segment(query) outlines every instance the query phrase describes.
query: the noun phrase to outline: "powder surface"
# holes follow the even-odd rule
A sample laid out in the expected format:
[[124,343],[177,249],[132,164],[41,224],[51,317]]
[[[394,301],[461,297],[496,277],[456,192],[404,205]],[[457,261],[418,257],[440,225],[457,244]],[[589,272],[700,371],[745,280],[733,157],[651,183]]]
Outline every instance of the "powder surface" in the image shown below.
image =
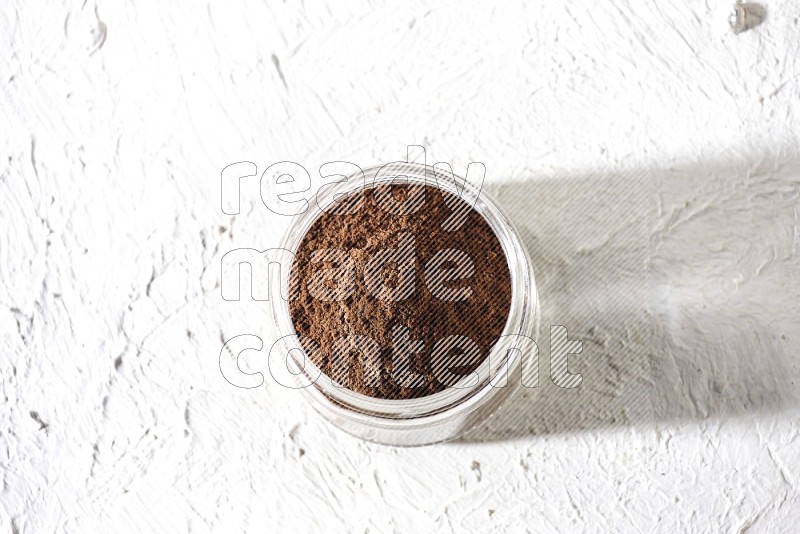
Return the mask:
[[405,185],[383,185],[360,191],[341,200],[314,222],[302,240],[292,266],[290,312],[295,329],[310,359],[338,385],[375,398],[406,399],[437,393],[477,369],[502,333],[509,314],[511,298],[510,272],[500,242],[484,218],[458,197],[432,186]]

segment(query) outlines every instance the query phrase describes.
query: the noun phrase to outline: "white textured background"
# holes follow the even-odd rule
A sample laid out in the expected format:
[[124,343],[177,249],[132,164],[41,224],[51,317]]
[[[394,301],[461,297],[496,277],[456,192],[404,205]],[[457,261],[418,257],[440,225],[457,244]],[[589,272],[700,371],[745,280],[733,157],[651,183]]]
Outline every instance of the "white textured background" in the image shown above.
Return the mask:
[[[435,532],[464,531],[793,531],[800,520],[800,142],[800,4],[791,0],[769,0],[765,23],[738,36],[726,31],[728,2],[633,1],[488,3],[276,2],[66,2],[49,4],[7,0],[0,15],[0,532],[276,531]],[[314,175],[322,162],[343,159],[366,165],[402,159],[407,144],[425,144],[430,162],[448,161],[462,174],[469,160],[486,163],[488,186],[519,225],[536,264],[545,324],[565,324],[585,345],[569,364],[585,376],[582,388],[565,393],[545,384],[458,442],[413,450],[366,444],[333,429],[310,410],[299,394],[272,384],[245,392],[229,385],[219,373],[220,339],[247,332],[268,338],[265,303],[225,303],[219,295],[220,257],[235,247],[275,247],[289,220],[269,213],[259,201],[257,179],[244,181],[242,215],[229,217],[220,212],[219,171],[230,162],[251,160],[262,170],[277,160],[297,160]]]

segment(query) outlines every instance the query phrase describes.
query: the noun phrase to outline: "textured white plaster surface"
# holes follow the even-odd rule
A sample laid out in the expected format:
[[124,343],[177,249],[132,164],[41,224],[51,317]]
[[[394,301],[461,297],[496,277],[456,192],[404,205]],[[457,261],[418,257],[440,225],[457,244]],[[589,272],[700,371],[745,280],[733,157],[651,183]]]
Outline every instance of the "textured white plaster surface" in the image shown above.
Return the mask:
[[[465,531],[790,532],[800,519],[800,143],[800,3],[768,0],[764,24],[736,36],[726,30],[729,3],[652,1],[482,3],[384,2],[65,2],[48,4],[8,0],[0,12],[0,532],[276,531],[435,532]],[[255,391],[232,388],[218,371],[221,339],[252,332],[270,343],[266,302],[224,302],[219,294],[220,257],[235,247],[274,247],[289,221],[263,208],[257,178],[243,181],[241,215],[228,217],[220,210],[220,170],[231,162],[250,160],[262,171],[274,161],[296,160],[313,174],[326,161],[347,160],[366,165],[402,159],[407,144],[425,144],[429,162],[448,161],[462,174],[469,161],[485,162],[488,187],[519,226],[536,264],[545,324],[564,324],[585,346],[569,365],[584,376],[582,388],[566,392],[544,382],[458,442],[417,449],[398,449],[361,442],[322,422],[300,395],[269,382]]]

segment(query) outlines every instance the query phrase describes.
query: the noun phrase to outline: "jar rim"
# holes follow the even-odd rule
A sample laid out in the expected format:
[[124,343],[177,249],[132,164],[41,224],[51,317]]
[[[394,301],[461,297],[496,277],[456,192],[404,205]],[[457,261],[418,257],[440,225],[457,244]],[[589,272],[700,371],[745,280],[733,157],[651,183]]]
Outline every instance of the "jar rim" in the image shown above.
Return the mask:
[[[511,377],[519,361],[511,347],[495,343],[477,369],[479,380],[473,387],[463,387],[472,373],[453,385],[437,393],[409,399],[383,399],[361,394],[342,386],[335,386],[332,380],[316,366],[301,345],[290,314],[288,299],[271,299],[273,319],[283,345],[283,354],[291,354],[292,374],[306,380],[317,376],[313,383],[302,386],[320,402],[328,404],[325,408],[336,411],[340,415],[383,427],[401,428],[406,425],[415,426],[447,417],[455,412],[467,412],[480,405],[483,399],[496,387],[495,382],[502,376]],[[532,323],[538,320],[535,284],[529,258],[515,227],[490,196],[447,168],[414,163],[397,162],[370,167],[324,187],[331,203],[336,203],[343,195],[394,183],[404,178],[403,184],[424,184],[452,193],[468,203],[487,222],[502,246],[511,279],[511,301],[505,325],[499,339],[530,333]],[[295,255],[303,238],[313,224],[325,212],[321,204],[327,208],[318,195],[317,202],[309,202],[309,208],[294,217],[282,240],[281,248],[291,252],[292,263],[280,271],[281,294],[288,295],[290,275]]]

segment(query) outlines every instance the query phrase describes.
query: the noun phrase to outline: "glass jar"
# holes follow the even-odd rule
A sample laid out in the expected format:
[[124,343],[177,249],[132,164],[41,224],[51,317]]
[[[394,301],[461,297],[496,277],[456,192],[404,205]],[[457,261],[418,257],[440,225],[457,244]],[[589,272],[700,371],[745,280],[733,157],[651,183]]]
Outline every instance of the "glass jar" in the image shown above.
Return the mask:
[[[532,265],[518,232],[489,195],[448,171],[443,173],[441,168],[412,163],[395,163],[370,168],[358,173],[325,187],[304,212],[294,217],[280,247],[294,255],[307,231],[326,208],[346,195],[365,188],[401,183],[433,186],[457,195],[472,206],[488,223],[497,236],[505,254],[511,278],[511,305],[503,334],[477,369],[479,380],[474,387],[459,387],[458,383],[438,393],[411,399],[383,399],[367,396],[333,384],[305,353],[293,326],[288,301],[281,298],[271,299],[272,319],[279,338],[269,353],[278,350],[285,358],[289,373],[315,410],[340,429],[363,439],[386,444],[408,446],[429,444],[456,438],[490,414],[508,395],[519,378],[518,367],[523,356],[519,350],[519,335],[534,339],[538,332],[538,301]],[[289,295],[290,264],[281,269],[279,282],[282,295]]]

